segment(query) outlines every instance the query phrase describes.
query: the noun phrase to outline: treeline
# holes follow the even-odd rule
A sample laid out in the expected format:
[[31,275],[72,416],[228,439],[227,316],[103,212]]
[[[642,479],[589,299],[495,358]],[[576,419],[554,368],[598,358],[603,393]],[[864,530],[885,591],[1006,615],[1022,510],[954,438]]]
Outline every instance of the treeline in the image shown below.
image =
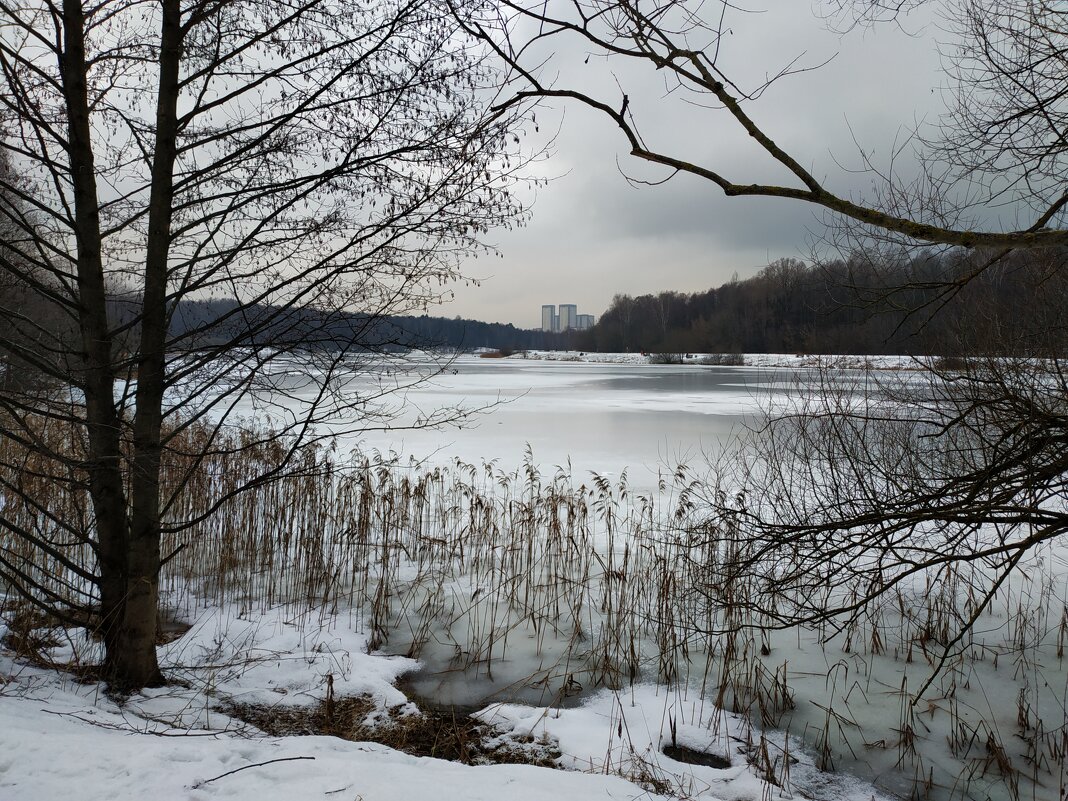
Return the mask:
[[[231,341],[268,346],[389,352],[413,349],[494,349],[506,352],[532,349],[664,353],[757,353],[764,352],[969,355],[974,353],[1061,354],[1068,339],[1068,251],[1048,251],[1002,256],[986,253],[927,254],[906,260],[875,259],[858,256],[817,266],[781,258],[754,276],[699,293],[664,292],[639,296],[617,295],[593,329],[558,334],[460,318],[376,315],[301,307],[286,310],[228,299],[186,300],[171,309],[169,347],[176,350],[225,347]],[[65,311],[16,284],[0,286],[0,385],[37,374],[37,367],[69,357],[44,343],[74,340],[73,324]],[[114,293],[108,314],[132,352],[137,335],[140,299],[137,293]],[[39,364],[27,364],[13,357],[13,344],[41,340],[33,351]]]
[[[283,349],[391,353],[415,349],[430,350],[452,349],[461,351],[486,348],[508,352],[536,349],[560,349],[566,346],[564,335],[519,328],[515,325],[446,317],[381,315],[303,307],[283,309],[262,304],[240,303],[234,299],[184,300],[170,310],[167,349],[176,352],[224,349],[237,342],[243,347],[258,346]],[[36,386],[44,373],[52,373],[60,362],[69,362],[76,351],[77,331],[68,311],[16,280],[0,280],[0,388],[11,389],[26,382]],[[119,354],[136,352],[140,326],[141,299],[137,292],[118,292],[109,297],[108,312]],[[33,363],[28,363],[21,353],[33,353]]]
[[[379,352],[444,349],[469,350],[487,348],[508,351],[535,349],[556,349],[563,347],[561,335],[515,327],[510,324],[490,323],[456,317],[378,315],[303,307],[283,309],[257,304],[241,304],[233,299],[185,300],[172,310],[169,328],[172,347],[178,350],[217,346],[231,340],[269,346],[323,349],[360,349]],[[125,319],[131,321],[130,332],[135,336],[140,300],[135,293],[123,298],[116,295],[112,300],[112,319],[118,323]]]
[[565,346],[562,335],[535,329],[522,329],[509,324],[483,322],[469,319],[436,317],[424,315],[416,317],[389,317],[388,324],[396,333],[399,341],[418,347],[422,346],[433,347],[435,343],[458,349],[490,348],[505,351],[514,351],[534,349],[559,349]]
[[1067,253],[1060,251],[1022,254],[942,253],[895,260],[858,256],[813,267],[795,259],[779,259],[748,280],[734,280],[715,289],[691,294],[670,291],[636,297],[617,295],[592,330],[570,334],[567,346],[590,351],[668,353],[691,352],[733,353],[766,352],[964,355],[974,353],[1043,353],[1064,345],[1068,298]]

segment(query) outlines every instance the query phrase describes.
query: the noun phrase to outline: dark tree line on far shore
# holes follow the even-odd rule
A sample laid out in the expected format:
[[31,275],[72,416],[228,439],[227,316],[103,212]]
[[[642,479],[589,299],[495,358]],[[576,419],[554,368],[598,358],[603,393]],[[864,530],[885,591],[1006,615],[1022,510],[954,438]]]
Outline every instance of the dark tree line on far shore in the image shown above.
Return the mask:
[[[373,349],[496,349],[506,353],[531,349],[663,353],[763,353],[963,355],[1056,353],[1066,340],[1066,317],[1059,299],[1068,297],[1068,276],[1056,268],[1067,256],[1061,249],[1012,253],[987,267],[994,254],[954,251],[900,258],[865,254],[814,266],[789,257],[772,262],[755,276],[696,293],[671,291],[637,296],[617,294],[592,330],[556,333],[467,319],[430,316],[381,317],[369,328],[359,313],[337,313],[332,326],[308,308],[290,313],[288,327],[295,315],[308,317],[307,324],[290,327],[291,336],[302,337],[301,330],[316,331],[318,339],[303,344],[323,348],[350,338],[354,331]],[[185,302],[174,323],[191,326],[204,308],[228,301]]]
[[[307,307],[289,310],[284,316],[271,308],[247,307],[241,316],[234,316],[232,326],[263,326],[259,337],[265,342],[287,341],[294,347],[335,350],[340,347],[386,351],[453,349],[462,351],[484,348],[506,351],[560,348],[562,340],[560,335],[533,329],[519,328],[511,324],[426,315],[375,315],[373,319],[359,312]],[[207,316],[213,319],[225,316],[227,308],[238,305],[234,300],[184,301],[171,321],[175,333],[196,329]],[[233,336],[235,332],[216,326],[212,333],[214,337]]]
[[[791,258],[777,260],[752,277],[694,294],[672,291],[636,296],[617,294],[592,330],[555,333],[469,319],[429,316],[379,316],[373,321],[356,312],[307,308],[291,309],[284,315],[269,307],[246,306],[233,320],[234,330],[213,329],[213,336],[241,336],[235,328],[259,328],[263,341],[288,341],[290,346],[332,350],[357,345],[378,351],[418,349],[495,349],[507,353],[531,349],[663,353],[815,353],[953,355],[1005,353],[1035,355],[1051,352],[1066,339],[1065,315],[1057,298],[1068,297],[1068,277],[1053,268],[1066,254],[1054,251],[1014,255],[986,269],[983,255],[940,254],[893,262],[857,256],[816,267]],[[184,300],[171,319],[173,336],[197,330],[204,320],[223,318],[236,300]],[[140,297],[115,295],[110,302],[115,319],[132,318]],[[47,303],[31,315],[53,329],[60,322]],[[0,369],[8,379],[22,373]],[[198,344],[209,348],[216,343],[206,340]],[[128,334],[137,338],[135,323]]]
[[592,330],[567,335],[567,347],[590,351],[668,353],[735,353],[756,352],[947,355],[1010,354],[1040,355],[1055,351],[1065,340],[1066,317],[1061,300],[1066,296],[1068,276],[1054,268],[1066,257],[1060,251],[1033,251],[1010,255],[987,267],[993,254],[953,252],[896,259],[857,256],[813,267],[795,259],[779,259],[761,270],[756,276],[697,293],[667,292],[639,296],[617,295]]

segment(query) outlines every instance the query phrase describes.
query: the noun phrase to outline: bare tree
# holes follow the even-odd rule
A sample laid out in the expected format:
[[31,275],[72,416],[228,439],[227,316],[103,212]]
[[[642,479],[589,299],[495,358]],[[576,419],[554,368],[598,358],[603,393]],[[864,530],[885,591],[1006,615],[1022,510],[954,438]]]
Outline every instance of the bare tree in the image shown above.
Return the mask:
[[[972,248],[1055,247],[1068,243],[1063,214],[1068,198],[1061,180],[1027,181],[1026,176],[1059,177],[1056,161],[1060,154],[1064,40],[1063,13],[1042,0],[1005,0],[996,4],[951,2],[948,16],[959,24],[962,46],[951,54],[949,67],[961,91],[956,120],[949,122],[953,153],[965,138],[976,148],[963,166],[932,161],[921,183],[885,183],[865,202],[836,190],[806,167],[812,154],[787,152],[748,110],[772,84],[819,67],[792,60],[759,71],[764,77],[748,87],[740,75],[743,64],[729,64],[724,43],[732,28],[746,25],[744,8],[732,3],[701,3],[682,0],[563,0],[549,3],[506,0],[486,8],[481,19],[466,22],[471,33],[482,37],[519,76],[520,84],[498,109],[533,98],[554,98],[581,104],[603,114],[620,129],[634,158],[667,168],[666,178],[685,173],[709,181],[726,195],[779,197],[811,203],[868,230],[896,234],[914,242]],[[662,148],[642,134],[643,121],[653,121],[663,100],[632,97],[618,74],[615,88],[605,95],[581,88],[587,81],[574,72],[556,72],[552,51],[582,47],[587,58],[633,70],[636,64],[663,74],[668,94],[682,96],[691,108],[695,128],[726,120],[751,139],[783,176],[781,184],[749,179],[732,164],[716,164],[714,152],[706,161],[693,161]],[[1006,181],[1027,199],[1031,207],[1026,223],[1017,229],[983,228],[975,203],[1005,201]],[[978,198],[971,187],[952,199],[946,191],[967,171],[1004,169],[1011,163],[1021,169]],[[876,3],[856,4],[858,21],[885,21],[920,3]],[[1046,143],[1040,172],[1037,152]],[[838,3],[851,11],[853,3]]]
[[[116,686],[137,687],[161,681],[155,650],[161,533],[197,522],[168,518],[181,477],[161,485],[161,463],[193,438],[205,454],[240,403],[267,383],[279,389],[286,370],[271,363],[298,351],[305,365],[294,398],[282,405],[271,432],[279,441],[277,462],[259,481],[283,471],[299,447],[317,436],[316,421],[347,412],[357,427],[372,425],[381,390],[354,390],[345,380],[392,337],[378,323],[384,315],[423,309],[439,300],[489,226],[520,221],[523,212],[510,193],[514,115],[489,112],[498,75],[446,5],[397,0],[360,7],[320,0],[294,3],[193,0],[7,3],[0,4],[0,116],[5,130],[0,147],[11,169],[0,175],[0,220],[13,234],[0,256],[0,270],[61,310],[64,323],[33,341],[9,336],[2,347],[66,389],[44,399],[11,392],[0,397],[1,436],[9,454],[34,453],[36,473],[72,496],[72,515],[53,515],[41,499],[22,493],[40,512],[41,526],[30,531],[0,509],[0,526],[63,569],[58,585],[9,551],[0,552],[0,578],[27,599],[54,612],[95,610],[106,649],[106,676]],[[1,473],[9,491],[25,487],[26,463],[10,456]],[[77,432],[75,446],[59,449],[44,431],[59,424]],[[66,555],[69,544],[90,546],[96,562],[87,566]],[[79,492],[88,493],[90,508],[78,508]]]
[[[1041,287],[1027,308],[1010,315],[992,315],[984,304],[968,305],[957,318],[967,356],[934,360],[921,371],[864,375],[857,383],[839,373],[823,372],[824,383],[799,409],[772,417],[752,438],[753,456],[730,484],[731,492],[709,499],[715,534],[736,559],[729,565],[711,566],[708,593],[743,574],[753,580],[747,600],[756,620],[769,627],[816,626],[838,634],[891,606],[895,612],[910,617],[935,669],[914,697],[923,695],[942,666],[969,650],[975,624],[1040,547],[1068,534],[1068,516],[1063,501],[1068,491],[1068,381],[1063,301],[1068,288],[1068,255],[1023,253],[1010,265],[998,265],[1013,283]],[[895,602],[913,596],[917,587],[939,588],[954,601],[934,622],[928,605]],[[1031,358],[1004,357],[1002,349],[1031,353]]]

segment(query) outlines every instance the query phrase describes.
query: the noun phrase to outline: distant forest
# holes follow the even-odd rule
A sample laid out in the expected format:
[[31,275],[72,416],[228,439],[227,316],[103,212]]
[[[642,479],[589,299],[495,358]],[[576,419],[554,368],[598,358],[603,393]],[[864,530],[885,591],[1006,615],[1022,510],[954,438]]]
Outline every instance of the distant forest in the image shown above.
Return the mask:
[[1040,355],[1063,352],[1068,318],[1068,279],[1063,268],[1068,252],[1012,254],[989,267],[993,254],[927,254],[909,259],[866,258],[859,256],[813,267],[794,259],[779,259],[748,280],[734,280],[715,289],[690,294],[671,291],[641,296],[617,295],[592,330],[566,334],[566,347],[589,351],[667,353],[692,352],[726,353],[765,352],[958,355],[1011,353]]
[[[554,349],[564,346],[560,335],[498,323],[490,323],[456,317],[367,315],[356,312],[322,311],[313,307],[287,310],[283,313],[267,307],[241,306],[233,299],[185,300],[172,313],[170,329],[171,337],[185,346],[209,346],[234,336],[238,329],[256,331],[256,338],[263,343],[328,349],[353,342],[368,350],[380,351],[447,348],[461,350],[484,348],[512,351],[532,349]],[[113,313],[118,318],[136,316],[140,298],[132,294],[126,301],[116,298],[113,302]]]
[[[241,306],[234,300],[185,300],[172,312],[171,339],[178,347],[215,346],[239,330],[254,330],[262,343],[327,349],[354,342],[372,351],[450,348],[460,350],[487,348],[508,352],[531,349],[663,353],[811,353],[968,355],[984,353],[1057,354],[1067,341],[1068,270],[1056,269],[1068,260],[1068,253],[1060,251],[1008,255],[990,267],[990,254],[942,254],[895,260],[855,257],[813,267],[793,258],[776,260],[753,277],[694,294],[671,291],[638,296],[616,295],[593,329],[556,334],[504,324],[431,316],[377,316],[303,308],[279,314],[268,307]],[[133,294],[112,298],[113,319],[128,319],[134,337],[139,298]]]

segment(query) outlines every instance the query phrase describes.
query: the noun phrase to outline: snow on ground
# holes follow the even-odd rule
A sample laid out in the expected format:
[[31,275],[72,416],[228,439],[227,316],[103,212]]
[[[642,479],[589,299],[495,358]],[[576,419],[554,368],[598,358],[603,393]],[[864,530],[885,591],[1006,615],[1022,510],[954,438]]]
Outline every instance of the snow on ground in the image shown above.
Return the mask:
[[522,360],[526,359],[549,361],[621,364],[643,364],[648,363],[648,356],[643,353],[603,353],[593,352],[528,350],[506,357],[512,360]]
[[750,354],[718,354],[696,353],[664,354],[626,353],[605,353],[574,351],[551,351],[529,350],[507,357],[513,360],[529,359],[551,361],[617,364],[640,364],[657,363],[665,357],[678,358],[680,363],[702,365],[729,364],[722,359],[738,360],[737,366],[792,369],[830,367],[841,369],[867,369],[886,370],[919,369],[929,363],[929,357],[914,357],[902,355],[837,355],[760,353]]
[[465,799],[471,800],[612,799],[636,797],[635,787],[621,778],[564,772],[519,765],[475,767],[409,756],[384,746],[320,736],[280,738],[256,737],[210,731],[177,731],[147,726],[109,704],[57,690],[45,701],[38,698],[3,698],[3,754],[0,758],[0,796],[11,801],[42,801],[76,796],[81,801],[132,799],[234,799],[264,801],[328,798],[369,801]]
[[[676,798],[745,801],[789,797],[759,778],[739,753],[746,727],[740,719],[717,713],[697,698],[684,698],[653,685],[596,694],[579,708],[562,710],[497,704],[479,714],[505,738],[526,735],[560,746],[562,771],[525,765],[473,766],[407,755],[385,746],[322,736],[269,737],[219,711],[225,701],[282,707],[313,706],[323,700],[328,675],[338,696],[367,694],[377,709],[418,715],[393,682],[417,666],[413,660],[366,653],[366,636],[346,619],[290,618],[279,612],[248,614],[234,608],[203,610],[185,636],[160,648],[160,659],[173,684],[116,701],[97,684],[77,684],[70,676],[21,663],[8,652],[0,652],[0,797],[6,801],[46,801],[76,796],[79,801],[135,799],[234,799],[262,801],[325,799],[385,801],[461,799],[574,801],[651,798],[650,780]],[[844,777],[819,776],[804,755],[791,773],[828,801],[879,798],[870,787]],[[674,724],[678,744],[728,757],[733,766],[721,769],[681,764],[659,753]],[[52,657],[70,657],[71,645],[54,648]],[[643,787],[619,774],[647,782]]]

